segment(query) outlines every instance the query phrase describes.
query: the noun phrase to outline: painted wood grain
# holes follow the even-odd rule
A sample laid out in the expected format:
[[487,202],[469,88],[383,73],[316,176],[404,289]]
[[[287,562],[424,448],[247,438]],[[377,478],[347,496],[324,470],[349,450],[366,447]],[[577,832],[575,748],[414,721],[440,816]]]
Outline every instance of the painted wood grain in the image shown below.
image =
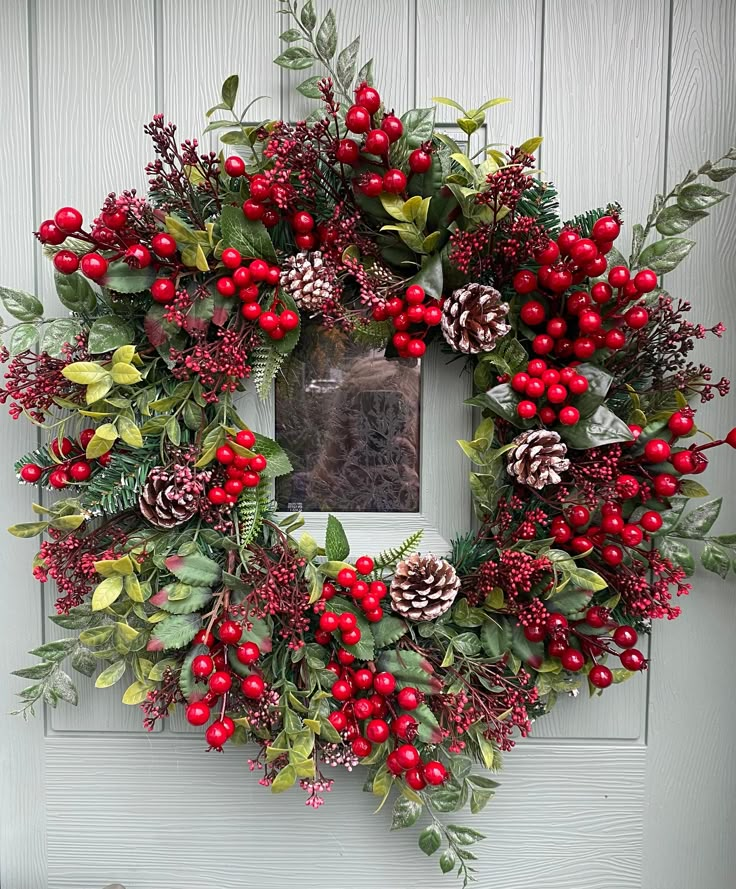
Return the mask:
[[[236,73],[240,75],[239,105],[241,109],[257,96],[265,96],[252,108],[250,121],[280,117],[281,112],[279,69],[270,61],[278,54],[279,23],[275,14],[277,5],[269,0],[215,0],[206,4],[193,0],[163,0],[158,63],[161,74],[161,94],[157,97],[166,118],[176,123],[182,138],[199,138],[206,124],[205,111],[220,101],[220,88],[226,77]],[[216,133],[201,137],[201,144],[219,152]]]
[[[26,652],[41,643],[43,620],[39,587],[27,570],[37,546],[37,540],[20,541],[5,533],[5,526],[30,511],[31,502],[38,497],[34,486],[19,487],[12,468],[14,459],[36,445],[37,433],[26,421],[12,421],[4,407],[0,413],[0,435],[3,457],[0,479],[0,497],[5,505],[0,540],[0,559],[4,576],[2,594],[4,618],[0,634],[0,801],[0,884],[4,887],[46,885],[46,857],[43,734],[43,711],[28,723],[9,713],[20,704],[15,694],[30,682],[9,675],[10,671],[37,661]],[[31,111],[32,90],[28,6],[24,0],[11,0],[3,5],[0,63],[0,117],[5,123],[3,141],[4,160],[0,167],[0,204],[7,216],[12,214],[13,225],[4,225],[0,245],[0,280],[4,285],[34,292],[35,263],[40,251],[31,236],[38,220],[34,219]],[[13,323],[3,310],[6,323]]]
[[559,188],[564,217],[617,200],[623,205],[626,224],[620,243],[630,241],[630,225],[645,218],[655,192],[661,188],[664,166],[666,99],[667,5],[666,0],[620,0],[616,3],[600,3],[593,0],[546,0],[542,105],[543,165],[546,173]]
[[[324,807],[315,812],[305,810],[301,790],[275,796],[257,785],[257,773],[250,775],[243,762],[249,751],[241,748],[222,754],[205,754],[201,743],[162,737],[126,739],[71,738],[57,735],[47,740],[48,769],[65,777],[48,788],[49,889],[97,889],[106,882],[119,881],[131,889],[170,887],[238,889],[261,885],[284,889],[297,879],[304,885],[332,889],[444,889],[449,878],[440,876],[437,861],[417,853],[414,829],[388,834],[389,811],[371,817],[376,800],[360,792],[362,776],[340,772]],[[478,847],[484,863],[477,889],[570,889],[584,884],[587,889],[639,889],[645,752],[641,747],[526,746],[509,753],[497,797],[472,823],[490,837]],[[130,758],[135,762],[140,781],[131,781]],[[153,853],[153,836],[158,848],[168,849],[166,855]]]
[[[736,819],[736,720],[732,704],[733,641],[736,636],[736,602],[733,579],[726,583],[699,569],[679,621],[657,628],[653,638],[647,784],[646,850],[643,884],[650,889],[676,889],[698,885],[699,889],[720,889],[733,884],[736,867],[736,847],[733,842]],[[729,0],[675,1],[673,5],[671,85],[667,182],[669,188],[706,159],[715,159],[736,143],[736,6]],[[736,356],[733,339],[736,323],[733,283],[736,278],[736,197],[714,208],[711,217],[684,234],[698,243],[688,260],[665,281],[674,294],[692,301],[696,318],[707,326],[722,320],[728,329],[725,340],[705,340],[696,357],[713,367],[716,381],[723,375],[736,380]],[[736,462],[732,451],[716,450],[705,484],[725,499],[718,530],[729,532],[736,528]],[[697,423],[714,434],[724,435],[736,422],[733,396],[727,403],[718,399],[698,410]],[[733,178],[718,186],[736,192]]]
[[[486,142],[518,145],[532,135],[538,135],[541,64],[542,3],[537,0],[495,0],[491,3],[480,0],[418,0],[416,26],[416,99],[419,104],[429,106],[434,95],[453,98],[466,108],[477,107],[490,98],[507,96],[512,102],[487,111]],[[437,121],[453,122],[457,115],[451,107],[437,105]]]

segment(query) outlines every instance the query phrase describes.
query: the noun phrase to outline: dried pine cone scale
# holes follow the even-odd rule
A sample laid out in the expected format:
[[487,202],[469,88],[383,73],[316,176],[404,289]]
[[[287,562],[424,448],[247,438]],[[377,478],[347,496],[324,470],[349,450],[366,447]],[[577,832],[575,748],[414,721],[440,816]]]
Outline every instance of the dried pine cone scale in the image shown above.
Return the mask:
[[521,483],[538,490],[548,485],[560,484],[563,473],[569,469],[570,462],[566,455],[568,449],[556,431],[539,429],[523,432],[512,441],[513,447],[507,454],[507,471]]
[[152,525],[164,529],[172,528],[184,523],[194,516],[199,511],[199,502],[203,488],[201,483],[196,478],[190,467],[186,466],[164,467],[160,466],[151,469],[139,496],[139,508],[142,514]]
[[503,302],[501,294],[493,287],[476,283],[472,283],[455,291],[444,301],[441,327],[444,338],[453,349],[468,354],[492,351],[499,340],[511,332],[511,325],[505,320],[509,310],[508,303]]
[[460,580],[453,566],[448,562],[431,554],[422,555],[416,552],[397,565],[390,589],[392,608],[402,616],[415,621],[427,621],[435,619],[450,608],[460,588]]

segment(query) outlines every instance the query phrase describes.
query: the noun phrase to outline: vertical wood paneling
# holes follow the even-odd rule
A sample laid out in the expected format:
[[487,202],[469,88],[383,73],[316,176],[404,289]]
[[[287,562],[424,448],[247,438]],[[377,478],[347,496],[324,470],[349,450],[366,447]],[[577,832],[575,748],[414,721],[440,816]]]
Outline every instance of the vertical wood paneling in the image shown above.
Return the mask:
[[[541,16],[542,4],[534,0],[455,0],[451,3],[441,0],[418,0],[416,28],[416,60],[417,104],[429,106],[434,95],[452,98],[466,108],[476,107],[492,97],[506,97],[512,99],[511,103],[495,107],[486,113],[485,142],[517,145],[530,136],[538,134],[539,118],[538,98],[541,79],[539,44],[542,25]],[[453,122],[458,115],[449,106],[437,105],[437,121]]]
[[[733,579],[727,584],[700,569],[693,580],[693,592],[681,603],[684,616],[670,625],[658,627],[653,637],[647,794],[649,804],[645,837],[647,851],[643,884],[650,889],[696,886],[700,889],[722,889],[733,884],[736,867],[736,847],[733,842],[736,819],[736,738],[733,703],[733,653],[736,634],[736,602]],[[669,190],[690,169],[719,156],[736,143],[736,5],[730,0],[675,0],[673,5],[670,109],[667,184]],[[736,274],[736,182],[732,178],[719,186],[733,193],[729,201],[713,208],[712,216],[683,235],[698,242],[689,259],[666,280],[674,294],[693,302],[693,319],[709,326],[722,319],[729,331],[723,340],[704,340],[696,358],[714,367],[714,377],[736,379],[736,305],[732,294]],[[714,451],[709,472],[704,480],[715,496],[722,495],[725,501],[717,529],[726,533],[736,528],[736,462],[729,448]],[[724,435],[736,422],[733,395],[727,402],[718,399],[698,409],[698,425],[716,435]]]
[[[39,120],[37,189],[40,218],[51,217],[58,207],[70,204],[78,207],[87,221],[95,216],[108,192],[134,188],[145,193],[145,165],[153,154],[143,130],[155,109],[154,4],[145,0],[112,0],[103,4],[92,0],[61,2],[38,0],[36,41],[39,84],[38,115]],[[50,728],[128,730],[141,725],[135,708],[121,708],[118,687],[108,695],[95,693],[92,681],[79,677],[80,709],[58,708],[50,712]],[[40,289],[52,313],[60,308],[53,290],[52,264],[44,262],[40,277]],[[48,625],[50,639],[57,635],[56,629]],[[53,592],[48,590],[47,603],[53,602]]]
[[630,225],[643,219],[663,181],[667,0],[619,0],[615,3],[601,3],[594,0],[546,0],[542,128],[545,172],[559,188],[563,218],[615,200],[623,205],[626,224],[621,242],[630,241]]
[[[14,695],[30,681],[8,676],[11,671],[35,661],[26,652],[42,642],[42,611],[40,590],[27,569],[37,548],[37,540],[19,541],[4,532],[4,527],[18,515],[29,514],[32,501],[38,498],[36,489],[27,485],[20,488],[11,467],[17,456],[36,446],[36,431],[24,420],[11,420],[4,405],[0,411],[0,437],[4,459],[0,480],[0,497],[6,506],[0,534],[0,563],[3,567],[3,625],[0,634],[0,796],[0,886],[42,886],[46,884],[45,773],[42,707],[38,708],[36,718],[27,722],[9,713],[21,703]],[[0,246],[0,280],[4,285],[32,292],[35,287],[34,264],[40,251],[31,234],[39,221],[34,218],[32,144],[32,97],[29,4],[24,0],[9,0],[2,8],[3,37],[0,58],[0,117],[5,122],[4,143],[5,160],[0,166],[0,203],[12,225],[4,225]],[[2,311],[6,324],[14,322]]]
[[[226,77],[236,73],[240,76],[238,103],[240,110],[258,96],[266,96],[249,111],[249,120],[254,121],[279,117],[281,112],[279,70],[271,61],[278,53],[278,38],[280,19],[275,13],[277,5],[269,0],[217,0],[204,4],[196,0],[163,0],[161,29],[162,109],[167,119],[176,122],[181,139],[199,137],[206,124],[205,111],[220,101],[220,88]],[[202,137],[201,144],[219,151],[217,136],[215,132]]]

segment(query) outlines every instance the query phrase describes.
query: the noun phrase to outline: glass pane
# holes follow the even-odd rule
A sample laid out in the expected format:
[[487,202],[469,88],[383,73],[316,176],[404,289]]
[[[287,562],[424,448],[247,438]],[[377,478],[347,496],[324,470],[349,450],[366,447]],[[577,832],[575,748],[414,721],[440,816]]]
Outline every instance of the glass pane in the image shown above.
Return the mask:
[[381,352],[353,344],[342,331],[310,328],[304,331],[303,337],[284,374],[280,375],[276,387],[276,438],[289,455],[295,472],[276,481],[276,495],[279,511],[348,512],[368,511],[387,512],[416,512],[419,508],[419,429],[420,365],[415,359],[387,361]]

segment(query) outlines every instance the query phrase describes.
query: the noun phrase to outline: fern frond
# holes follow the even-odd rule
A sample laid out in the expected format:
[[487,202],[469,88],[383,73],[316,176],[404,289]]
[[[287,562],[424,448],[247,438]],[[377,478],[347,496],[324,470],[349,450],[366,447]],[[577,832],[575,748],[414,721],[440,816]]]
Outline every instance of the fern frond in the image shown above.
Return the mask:
[[252,365],[251,378],[261,400],[266,400],[270,394],[272,384],[286,357],[272,348],[260,346],[252,352]]
[[270,504],[270,498],[267,493],[261,492],[257,489],[250,489],[240,497],[238,504],[240,542],[241,546],[247,546],[258,534],[262,526],[264,516],[268,512]]
[[423,535],[423,530],[419,529],[407,538],[397,547],[388,549],[378,554],[374,559],[374,570],[379,570],[395,566],[401,560],[411,552],[415,551],[417,546]]

